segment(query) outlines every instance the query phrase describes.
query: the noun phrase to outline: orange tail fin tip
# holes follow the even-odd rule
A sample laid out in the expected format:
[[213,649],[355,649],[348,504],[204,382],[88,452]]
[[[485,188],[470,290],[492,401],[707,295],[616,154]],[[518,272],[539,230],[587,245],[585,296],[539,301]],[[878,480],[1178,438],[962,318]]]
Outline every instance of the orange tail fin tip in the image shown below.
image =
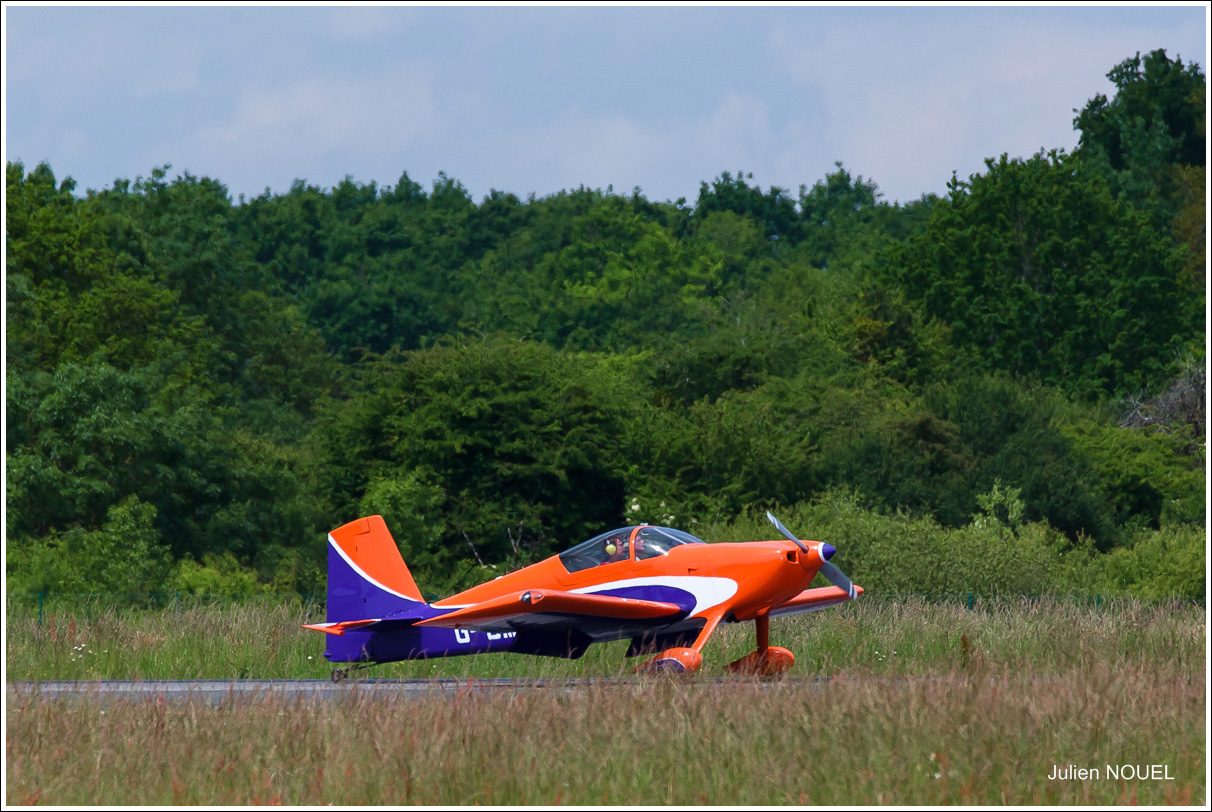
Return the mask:
[[332,531],[330,536],[347,560],[374,582],[404,597],[424,603],[423,597],[404,561],[395,542],[382,517],[375,515],[355,520]]

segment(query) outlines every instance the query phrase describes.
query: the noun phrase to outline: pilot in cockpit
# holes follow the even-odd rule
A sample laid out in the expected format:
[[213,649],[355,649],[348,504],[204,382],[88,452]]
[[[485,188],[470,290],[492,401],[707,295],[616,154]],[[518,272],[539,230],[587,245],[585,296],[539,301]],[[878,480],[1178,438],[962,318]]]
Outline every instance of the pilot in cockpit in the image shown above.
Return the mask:
[[610,536],[604,542],[604,552],[605,554],[604,563],[612,563],[629,559],[628,543],[626,537],[622,536]]

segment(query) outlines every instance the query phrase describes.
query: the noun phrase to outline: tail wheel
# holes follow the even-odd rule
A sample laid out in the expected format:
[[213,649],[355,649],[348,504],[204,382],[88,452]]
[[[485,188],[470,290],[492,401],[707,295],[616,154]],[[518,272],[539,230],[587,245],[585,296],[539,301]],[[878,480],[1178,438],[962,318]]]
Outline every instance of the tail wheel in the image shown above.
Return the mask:
[[340,668],[334,668],[331,675],[331,679],[333,683],[339,683],[346,679],[348,675],[348,671]]

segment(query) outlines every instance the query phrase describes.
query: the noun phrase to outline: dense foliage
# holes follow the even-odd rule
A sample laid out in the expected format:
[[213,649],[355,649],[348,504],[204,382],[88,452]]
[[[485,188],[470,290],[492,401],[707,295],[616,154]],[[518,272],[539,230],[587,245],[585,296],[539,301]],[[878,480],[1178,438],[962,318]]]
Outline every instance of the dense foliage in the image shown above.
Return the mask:
[[1204,75],[1159,51],[1115,67],[1116,97],[1096,96],[1078,116],[1079,150],[988,160],[985,173],[952,181],[947,197],[887,204],[874,183],[841,167],[794,196],[737,171],[703,183],[693,206],[581,188],[537,200],[494,191],[477,204],[458,181],[441,174],[427,190],[404,173],[394,187],[345,180],[328,190],[298,182],[287,192],[233,202],[221,182],[156,168],[149,177],[82,194],[44,165],[6,169],[6,558],[9,589],[67,591],[323,589],[324,531],[363,514],[383,513],[426,592],[454,587],[547,555],[610,526],[647,519],[721,538],[753,527],[752,511],[777,506],[836,542],[855,578],[872,589],[1034,591],[1044,588],[1204,595]]

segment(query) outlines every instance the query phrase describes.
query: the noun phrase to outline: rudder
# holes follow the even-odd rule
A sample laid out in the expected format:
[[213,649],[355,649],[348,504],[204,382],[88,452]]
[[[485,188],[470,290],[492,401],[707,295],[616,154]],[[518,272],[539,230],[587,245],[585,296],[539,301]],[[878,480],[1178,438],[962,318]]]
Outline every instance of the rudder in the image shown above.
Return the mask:
[[327,621],[332,622],[369,618],[381,618],[424,600],[382,516],[375,515],[355,520],[331,531],[329,535]]

